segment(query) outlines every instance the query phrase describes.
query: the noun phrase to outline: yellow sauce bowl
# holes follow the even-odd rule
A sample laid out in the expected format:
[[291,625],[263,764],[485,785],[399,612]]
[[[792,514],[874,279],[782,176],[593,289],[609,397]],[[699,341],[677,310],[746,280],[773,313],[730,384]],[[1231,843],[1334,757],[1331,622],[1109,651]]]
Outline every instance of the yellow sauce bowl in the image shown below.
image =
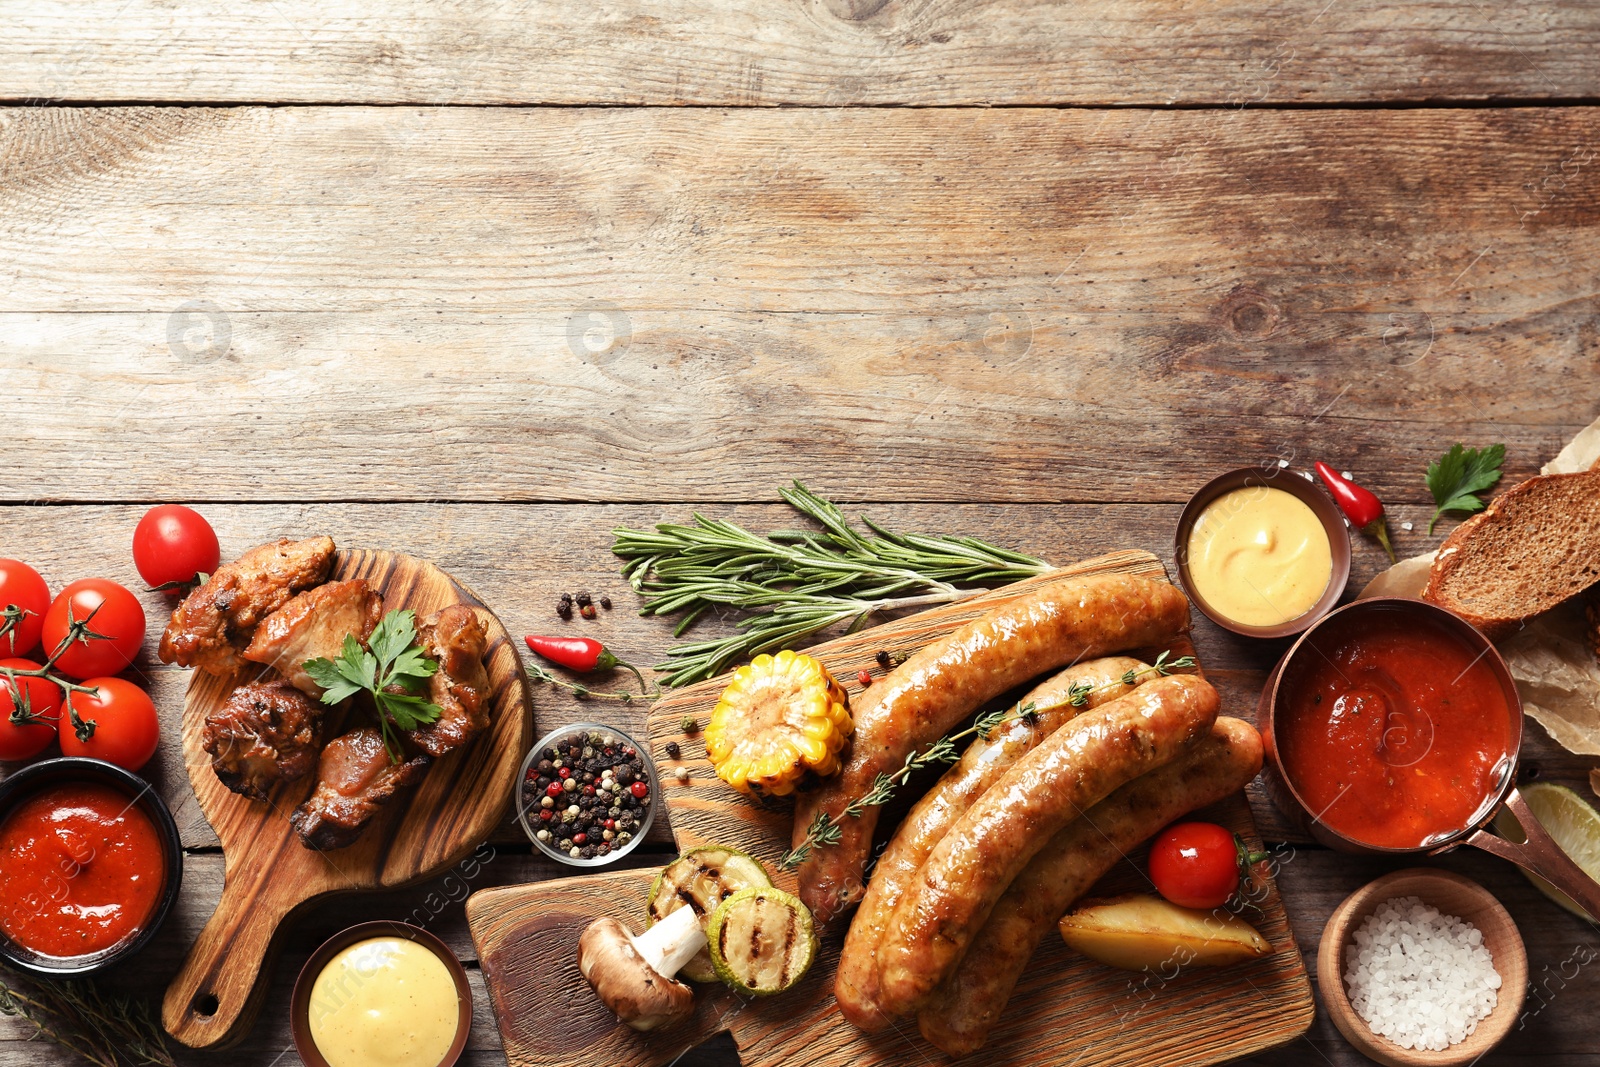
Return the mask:
[[[1260,638],[1279,638],[1301,633],[1337,605],[1348,581],[1351,557],[1348,528],[1335,503],[1316,484],[1293,471],[1274,467],[1248,467],[1230,471],[1211,480],[1192,496],[1181,513],[1175,537],[1175,558],[1180,582],[1197,608],[1219,626],[1241,635]],[[1190,567],[1190,544],[1195,525],[1211,506],[1220,499],[1239,490],[1266,488],[1285,491],[1310,509],[1327,537],[1330,572],[1326,587],[1304,612],[1282,621],[1265,624],[1241,621],[1225,612],[1222,606],[1207,599],[1204,589],[1198,587]]]

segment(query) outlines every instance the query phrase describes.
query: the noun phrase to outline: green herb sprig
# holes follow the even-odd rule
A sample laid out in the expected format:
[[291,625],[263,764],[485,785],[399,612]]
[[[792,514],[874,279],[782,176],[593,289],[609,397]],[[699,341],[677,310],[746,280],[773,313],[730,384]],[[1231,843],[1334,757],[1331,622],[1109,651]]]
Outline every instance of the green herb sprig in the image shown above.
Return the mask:
[[981,716],[967,729],[942,737],[924,750],[909,753],[903,765],[894,772],[880,772],[866,794],[850,803],[835,817],[824,811],[817,812],[801,844],[782,855],[778,863],[783,869],[794,870],[809,856],[814,847],[826,847],[837,843],[842,838],[842,826],[846,819],[859,817],[867,808],[887,803],[912,774],[928,766],[954,762],[959,756],[958,743],[972,736],[988,736],[998,727],[1020,719],[1033,723],[1040,712],[1058,709],[1065,706],[1083,707],[1094,693],[1121,685],[1135,685],[1140,677],[1147,674],[1166,676],[1179,669],[1193,668],[1195,661],[1190,655],[1169,660],[1170,650],[1162,652],[1150,667],[1129,669],[1115,681],[1096,686],[1085,682],[1073,683],[1062,700],[1041,707],[1032,702],[999,709]]
[[121,1067],[124,1063],[142,1067],[175,1067],[175,1062],[148,1005],[141,1001],[106,994],[89,978],[54,980],[39,978],[29,979],[26,988],[18,984],[18,976],[8,970],[0,972],[0,1014],[21,1019],[33,1026],[33,1038],[49,1041],[100,1067]]
[[652,531],[615,528],[613,552],[624,560],[623,576],[647,598],[641,613],[647,617],[683,613],[673,633],[679,637],[705,613],[732,609],[746,613],[733,635],[675,646],[655,669],[666,674],[662,684],[673,688],[711,677],[738,660],[798,645],[807,637],[840,624],[853,633],[882,613],[957,601],[984,592],[984,585],[1014,581],[1053,570],[1047,562],[973,538],[897,533],[862,516],[869,533],[857,531],[837,506],[798,483],[779,492],[787,503],[820,526],[818,530],[781,530],[762,537],[736,524],[695,514],[692,525],[660,524]]
[[352,634],[346,634],[340,655],[335,659],[321,658],[306,661],[302,667],[324,691],[321,701],[333,706],[363,691],[370,692],[377,707],[379,724],[392,762],[400,763],[401,753],[397,731],[408,731],[438,720],[444,710],[418,694],[424,682],[437,671],[437,663],[425,656],[417,641],[413,610],[389,611],[374,629],[365,650]]
[[1484,449],[1467,449],[1457,442],[1446,454],[1427,467],[1426,483],[1437,505],[1429,524],[1428,533],[1432,534],[1439,519],[1447,511],[1472,513],[1483,510],[1485,502],[1478,494],[1494,486],[1502,476],[1501,466],[1505,456],[1505,444],[1496,444]]

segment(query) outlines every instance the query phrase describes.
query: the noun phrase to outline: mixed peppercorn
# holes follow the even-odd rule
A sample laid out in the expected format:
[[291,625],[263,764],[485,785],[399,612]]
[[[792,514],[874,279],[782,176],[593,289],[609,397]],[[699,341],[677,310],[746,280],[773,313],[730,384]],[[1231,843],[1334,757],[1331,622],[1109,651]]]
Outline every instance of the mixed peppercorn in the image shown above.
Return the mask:
[[601,596],[595,599],[589,592],[580,592],[575,595],[564,591],[556,602],[556,613],[564,620],[571,620],[575,606],[580,615],[586,619],[596,619],[596,604],[608,612],[613,607],[609,596]]
[[642,758],[636,749],[614,736],[596,731],[561,739],[545,749],[527,771],[522,790],[522,803],[538,841],[575,859],[594,859],[622,849],[639,833],[653,800]]

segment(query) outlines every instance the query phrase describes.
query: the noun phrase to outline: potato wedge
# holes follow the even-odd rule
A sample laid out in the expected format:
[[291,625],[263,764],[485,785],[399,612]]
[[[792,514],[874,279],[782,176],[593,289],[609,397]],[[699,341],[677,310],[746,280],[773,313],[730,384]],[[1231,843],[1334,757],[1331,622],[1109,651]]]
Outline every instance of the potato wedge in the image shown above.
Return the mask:
[[1109,966],[1132,970],[1170,971],[1185,966],[1222,966],[1271,953],[1271,946],[1252,926],[1235,916],[1219,910],[1211,912],[1182,908],[1156,896],[1135,894],[1105,900],[1087,901],[1061,919],[1058,927],[1068,947]]

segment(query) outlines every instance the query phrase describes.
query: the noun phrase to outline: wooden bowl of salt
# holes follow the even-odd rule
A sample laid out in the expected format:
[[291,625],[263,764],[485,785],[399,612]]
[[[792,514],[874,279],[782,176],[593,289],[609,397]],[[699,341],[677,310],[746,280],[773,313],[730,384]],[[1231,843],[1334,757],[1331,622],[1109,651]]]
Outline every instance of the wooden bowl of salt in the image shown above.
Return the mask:
[[[1510,1032],[1521,1012],[1527,985],[1527,953],[1511,916],[1487,890],[1471,880],[1447,871],[1427,868],[1409,868],[1380,877],[1349,896],[1332,914],[1322,934],[1317,964],[1318,981],[1326,1010],[1341,1033],[1364,1055],[1389,1067],[1461,1067],[1481,1058]],[[1480,933],[1500,982],[1494,1007],[1478,1021],[1470,1034],[1445,1049],[1407,1048],[1375,1032],[1353,1005],[1346,982],[1346,949],[1356,943],[1355,934],[1386,901],[1413,896],[1445,916],[1452,916],[1470,924]]]

